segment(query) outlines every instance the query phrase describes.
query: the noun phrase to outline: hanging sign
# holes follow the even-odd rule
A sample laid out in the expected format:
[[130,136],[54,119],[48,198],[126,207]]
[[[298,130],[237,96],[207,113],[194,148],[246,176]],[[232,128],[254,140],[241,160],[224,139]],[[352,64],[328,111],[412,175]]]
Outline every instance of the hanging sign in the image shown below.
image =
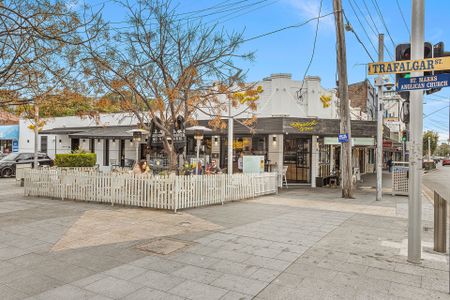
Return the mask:
[[441,74],[426,76],[406,78],[400,78],[396,84],[396,91],[422,90],[427,89],[447,87],[449,86],[450,78],[450,73],[444,73],[446,74]]
[[417,60],[398,61],[388,62],[376,62],[368,64],[368,75],[376,75],[396,73],[404,73],[421,72],[443,70],[450,70],[450,57],[441,57],[437,58],[433,58]]

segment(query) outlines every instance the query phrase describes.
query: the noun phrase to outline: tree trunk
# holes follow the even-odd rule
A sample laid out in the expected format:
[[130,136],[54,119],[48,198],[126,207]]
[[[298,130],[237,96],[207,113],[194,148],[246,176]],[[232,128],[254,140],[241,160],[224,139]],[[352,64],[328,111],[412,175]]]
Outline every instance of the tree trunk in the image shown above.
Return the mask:
[[[176,153],[174,145],[167,140],[168,137],[164,137],[163,140],[164,149],[167,154],[168,160],[168,164],[169,172],[176,172],[177,170],[177,153]],[[172,140],[173,142],[173,138],[171,136]]]

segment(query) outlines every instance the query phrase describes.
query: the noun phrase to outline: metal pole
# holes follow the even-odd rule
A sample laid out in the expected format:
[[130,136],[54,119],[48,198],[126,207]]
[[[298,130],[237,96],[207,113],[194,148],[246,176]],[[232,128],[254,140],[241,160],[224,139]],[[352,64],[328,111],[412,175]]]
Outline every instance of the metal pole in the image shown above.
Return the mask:
[[228,114],[229,112],[228,121],[228,134],[227,151],[228,155],[227,166],[227,172],[230,176],[233,172],[233,132],[234,128],[233,119],[231,115],[231,101],[229,101],[228,108]]
[[[410,91],[410,135],[409,176],[409,192],[408,215],[408,261],[414,263],[421,263],[421,257],[422,205],[422,159],[423,120],[423,93],[420,91]],[[424,0],[412,0],[411,45],[411,60],[424,59]],[[422,76],[424,72],[414,72],[410,76]]]
[[140,159],[139,158],[139,143],[138,141],[134,141],[136,146],[136,163],[139,163]]
[[[376,160],[376,180],[377,178],[376,187],[376,200],[381,202],[382,198],[382,175],[383,153],[383,78],[381,74],[378,78],[378,85],[377,108],[377,137]],[[384,60],[384,34],[379,34],[378,39],[378,61],[381,62]]]
[[34,169],[38,168],[38,156],[39,136],[39,107],[35,102],[34,106],[35,112],[34,110],[35,115],[34,116],[34,120],[35,124],[34,125],[34,140],[35,138],[34,145],[34,158],[33,167]]
[[196,154],[196,175],[199,175],[199,159],[200,143],[200,139],[197,138],[196,141],[197,145]]
[[432,138],[428,137],[428,161],[432,160],[431,159],[431,139]]

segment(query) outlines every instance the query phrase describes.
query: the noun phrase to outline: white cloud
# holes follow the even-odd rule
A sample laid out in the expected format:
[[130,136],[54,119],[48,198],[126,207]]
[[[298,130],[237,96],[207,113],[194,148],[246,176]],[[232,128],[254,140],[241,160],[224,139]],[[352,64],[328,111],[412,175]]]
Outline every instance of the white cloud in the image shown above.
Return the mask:
[[[318,16],[320,5],[320,0],[285,0],[284,2],[295,9],[301,17],[302,16],[305,20],[308,19],[315,18]],[[321,26],[329,29],[334,29],[334,19],[333,15],[320,19],[320,24],[326,26]],[[322,15],[332,12],[332,8],[328,7],[326,4],[327,1],[323,1],[321,16]],[[309,24],[316,25],[315,21]]]

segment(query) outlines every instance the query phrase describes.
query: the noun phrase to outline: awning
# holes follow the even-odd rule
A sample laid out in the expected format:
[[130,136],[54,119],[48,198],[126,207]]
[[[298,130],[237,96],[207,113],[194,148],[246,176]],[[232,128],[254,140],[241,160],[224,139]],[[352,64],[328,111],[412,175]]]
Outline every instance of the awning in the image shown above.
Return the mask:
[[69,138],[76,138],[97,139],[133,139],[133,134],[129,131],[136,128],[136,126],[112,126],[110,127],[101,127],[85,128],[85,130],[80,132],[69,134]]
[[[352,138],[352,146],[373,146],[375,145],[375,141],[374,138],[366,137],[354,137],[356,138]],[[342,144],[338,142],[338,138],[336,137],[325,137],[324,140],[324,144],[327,145],[340,145]]]
[[90,127],[62,127],[60,128],[54,128],[40,131],[39,134],[48,135],[54,135],[71,134],[87,130]]

